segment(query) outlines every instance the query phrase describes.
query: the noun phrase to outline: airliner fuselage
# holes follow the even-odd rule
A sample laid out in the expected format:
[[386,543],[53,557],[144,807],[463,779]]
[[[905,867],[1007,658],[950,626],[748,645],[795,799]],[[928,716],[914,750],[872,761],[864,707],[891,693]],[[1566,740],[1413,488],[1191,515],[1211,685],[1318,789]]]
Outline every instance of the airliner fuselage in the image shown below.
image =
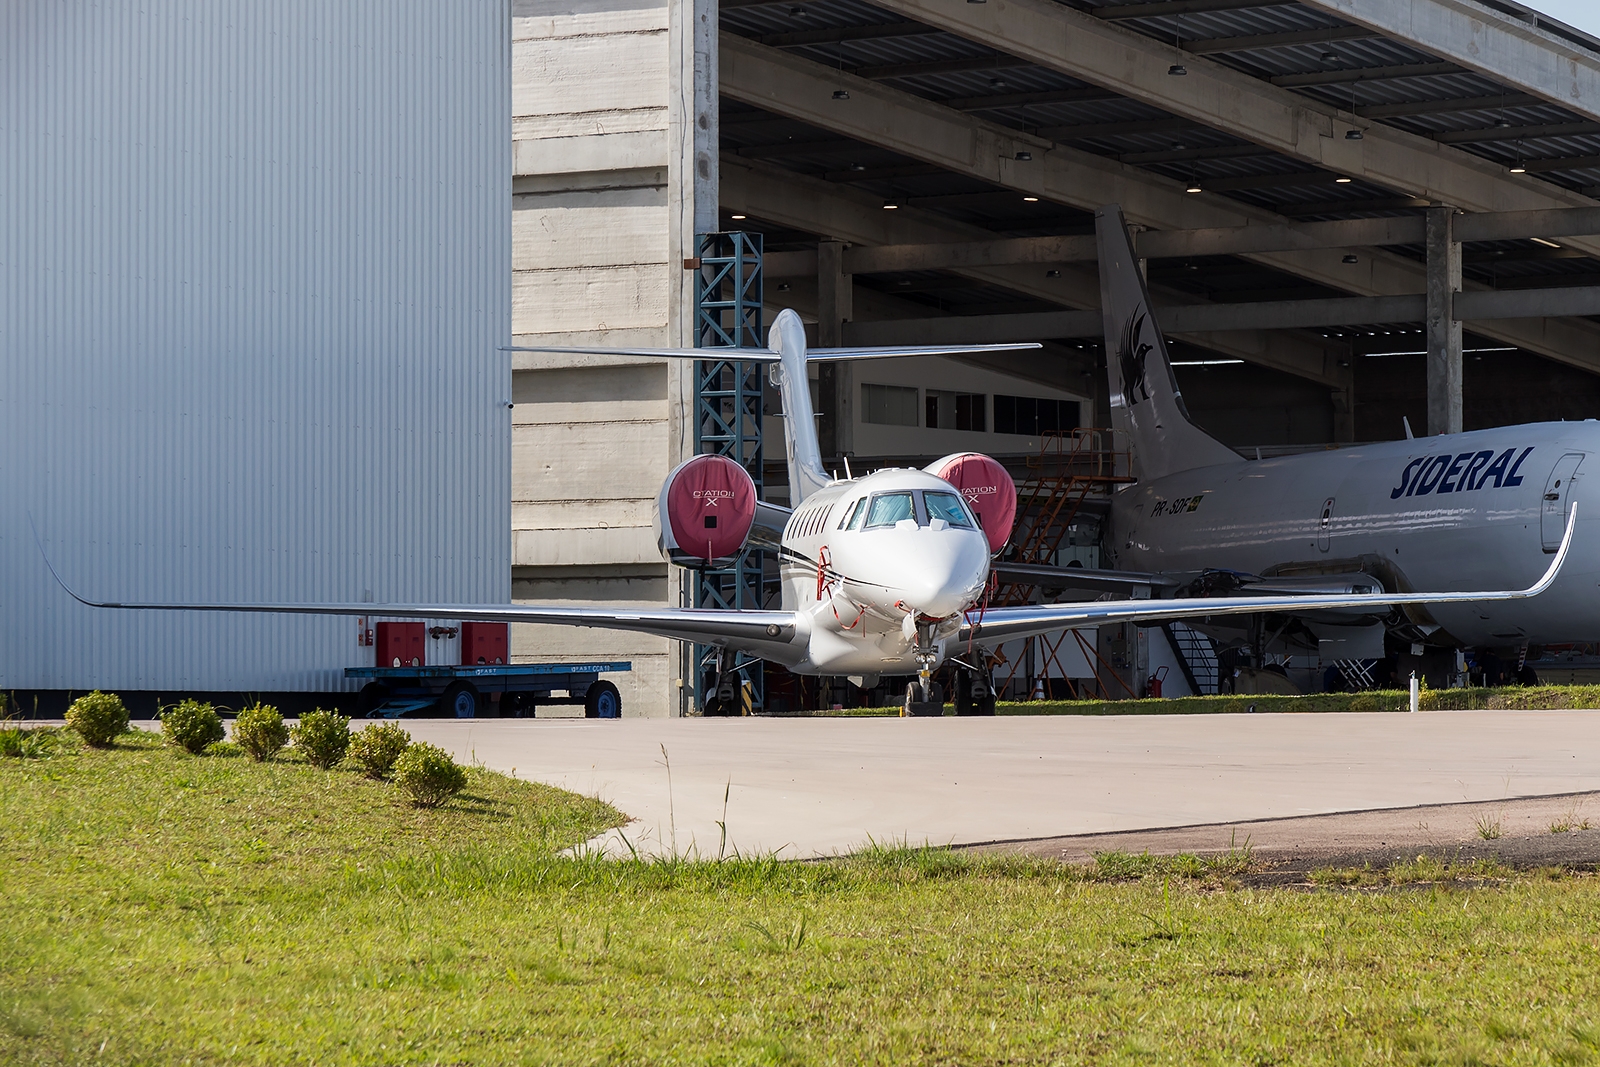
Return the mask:
[[[1114,499],[1108,547],[1120,569],[1177,573],[1224,569],[1268,576],[1367,573],[1393,591],[1469,589],[1522,581],[1537,574],[1560,545],[1570,505],[1584,494],[1586,454],[1600,450],[1600,422],[1522,425],[1198,468],[1133,485]],[[1578,545],[1552,590],[1536,601],[1440,605],[1412,611],[1414,618],[1431,617],[1455,642],[1472,648],[1600,640],[1600,544],[1592,534],[1600,517],[1588,509],[1578,525]]]

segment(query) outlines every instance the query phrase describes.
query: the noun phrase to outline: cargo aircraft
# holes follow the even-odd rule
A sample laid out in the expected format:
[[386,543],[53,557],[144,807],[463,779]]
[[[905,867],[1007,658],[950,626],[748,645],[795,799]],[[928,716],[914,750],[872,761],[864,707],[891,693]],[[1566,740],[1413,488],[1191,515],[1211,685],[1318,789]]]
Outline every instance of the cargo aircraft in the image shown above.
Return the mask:
[[[519,350],[701,359],[734,357],[768,364],[785,411],[790,508],[762,502],[745,468],[722,455],[695,455],[669,473],[659,495],[655,519],[659,548],[669,562],[688,567],[723,566],[751,545],[777,553],[782,577],[782,607],[772,610],[618,606],[265,603],[246,604],[112,603],[70,594],[87,605],[106,608],[290,613],[553,624],[642,632],[715,648],[717,682],[708,713],[732,707],[738,671],[761,659],[803,674],[849,676],[870,685],[881,675],[916,675],[906,692],[906,714],[942,712],[930,675],[945,663],[957,667],[957,711],[993,713],[990,653],[1005,642],[1083,625],[1261,614],[1262,598],[1247,589],[1206,597],[1121,598],[1043,605],[989,606],[993,561],[1010,539],[1017,501],[1015,486],[1002,465],[973,452],[948,456],[920,469],[887,469],[837,479],[822,465],[808,385],[807,361],[974,353],[1038,345],[810,349],[799,316],[787,308],[776,315],[765,350],[538,348]],[[1272,500],[1249,496],[1248,464],[1189,424],[1171,380],[1159,332],[1147,312],[1130,317],[1129,294],[1148,307],[1136,273],[1114,274],[1121,303],[1107,305],[1107,321],[1134,322],[1128,345],[1145,359],[1139,378],[1122,377],[1131,397],[1118,410],[1133,426],[1155,472],[1118,503],[1125,562],[1199,559],[1204,554],[1193,538],[1161,536],[1219,520],[1223,542],[1250,541],[1279,530],[1326,544],[1329,512],[1298,523],[1280,490],[1277,511],[1261,512]],[[1496,590],[1448,568],[1427,573],[1454,591],[1432,592],[1386,588],[1380,582],[1308,584],[1273,601],[1276,612],[1382,614],[1395,608],[1428,605],[1471,613],[1541,594],[1554,583],[1572,543],[1575,508],[1563,535],[1493,544],[1507,554],[1498,567],[1466,571],[1474,579],[1544,571],[1524,587]],[[1476,447],[1460,464],[1404,463],[1399,501],[1426,484],[1433,493],[1443,478],[1506,486],[1514,471],[1492,457],[1478,464]],[[1214,465],[1187,477],[1176,473],[1190,456]],[[1104,581],[1128,585],[1128,576],[1109,572]]]
[[[1188,621],[1220,641],[1253,650],[1258,667],[1262,653],[1323,652],[1324,658],[1383,658],[1387,649],[1414,656],[1465,649],[1512,664],[1529,646],[1600,640],[1600,552],[1586,546],[1540,599],[1456,597],[1394,602],[1385,597],[1420,590],[1467,590],[1514,586],[1533,579],[1568,540],[1589,452],[1600,451],[1600,422],[1547,422],[1417,438],[1354,446],[1269,459],[1246,459],[1194,425],[1187,412],[1119,209],[1113,205],[1097,212],[1097,237],[1113,426],[1131,442],[1138,481],[1112,496],[1103,543],[1108,571],[1012,566],[1006,577],[1067,587],[1169,598],[1254,597],[1258,613],[1223,616],[1211,611]],[[1295,598],[1309,594],[1351,594],[1363,591],[1386,594],[1355,608],[1308,612]],[[1588,506],[1583,533],[1591,535],[1596,511]]]

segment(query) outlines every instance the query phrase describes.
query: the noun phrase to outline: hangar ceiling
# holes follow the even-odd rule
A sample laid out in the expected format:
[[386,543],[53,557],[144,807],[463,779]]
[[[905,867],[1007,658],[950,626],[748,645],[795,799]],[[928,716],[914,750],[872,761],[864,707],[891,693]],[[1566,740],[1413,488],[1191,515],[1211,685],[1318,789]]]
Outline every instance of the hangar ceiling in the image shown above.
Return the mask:
[[[721,140],[724,225],[764,231],[768,252],[815,250],[820,238],[870,245],[1090,234],[1095,206],[1115,198],[1138,225],[1166,229],[1414,216],[1433,204],[1475,212],[1591,206],[1600,192],[1600,42],[1514,4],[1435,0],[1369,5],[1362,0],[1181,0],[1095,4],[1074,0],[877,0],[721,0]],[[1151,259],[1148,274],[1158,304],[1236,303],[1421,293],[1426,279],[1421,242],[1380,247]],[[859,318],[1019,314],[1097,306],[1094,263],[1064,261],[855,273]],[[1364,354],[1422,347],[1420,323],[1405,321],[1287,331],[1247,330],[1179,335],[1188,345],[1296,376],[1330,392],[1335,408],[1361,402]],[[1600,237],[1468,242],[1463,255],[1464,288],[1505,290],[1600,285]],[[1466,349],[1495,350],[1501,363],[1538,357],[1584,371],[1575,377],[1600,399],[1600,321],[1579,317],[1470,322]],[[1391,22],[1396,7],[1429,33],[1432,47],[1405,39]],[[816,285],[796,277],[796,300]],[[1338,436],[1357,436],[1347,417]]]

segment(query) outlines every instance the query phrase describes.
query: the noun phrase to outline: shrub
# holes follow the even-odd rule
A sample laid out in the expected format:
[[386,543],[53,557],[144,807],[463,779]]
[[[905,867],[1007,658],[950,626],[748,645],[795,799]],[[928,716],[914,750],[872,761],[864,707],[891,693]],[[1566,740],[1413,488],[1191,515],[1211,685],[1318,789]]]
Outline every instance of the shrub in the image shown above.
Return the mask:
[[394,780],[410,797],[415,806],[427,808],[436,807],[461,790],[466,785],[466,772],[443,750],[431,744],[419,742],[411,744],[397,760],[394,769]]
[[74,701],[67,711],[65,717],[67,722],[91,747],[109,747],[116,737],[127,731],[129,720],[127,709],[119,696],[97,690]]
[[272,706],[258,703],[239,712],[234,725],[233,741],[257,762],[269,760],[285,746],[289,739],[289,732],[278,709]]
[[192,754],[199,755],[211,744],[224,739],[225,731],[220,717],[211,703],[188,699],[165,709],[161,715],[163,732],[168,742],[183,748]]
[[25,728],[20,726],[4,725],[0,727],[0,758],[44,759],[50,756],[57,741],[57,731],[48,727]]
[[320,708],[301,717],[298,724],[290,733],[294,745],[303,752],[310,763],[324,769],[332,768],[344,758],[351,741],[349,718]]
[[349,756],[369,778],[380,779],[388,777],[398,760],[411,743],[410,735],[395,723],[370,724],[352,737]]

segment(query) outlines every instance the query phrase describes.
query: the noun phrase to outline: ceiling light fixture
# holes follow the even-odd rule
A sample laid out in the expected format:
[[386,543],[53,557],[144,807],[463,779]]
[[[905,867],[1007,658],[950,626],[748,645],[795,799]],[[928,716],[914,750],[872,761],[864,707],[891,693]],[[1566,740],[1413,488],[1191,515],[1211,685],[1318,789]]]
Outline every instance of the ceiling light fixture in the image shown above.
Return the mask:
[[1340,176],[1335,178],[1335,183],[1340,184],[1347,184],[1352,183],[1353,179],[1347,176]]
[[1039,202],[1039,198],[1035,196],[1028,195],[1023,197],[1024,202],[1033,203]]
[[1520,160],[1509,169],[1509,173],[1514,174],[1523,174],[1527,173],[1527,168]]
[[1186,76],[1188,72],[1185,66],[1180,63],[1171,64],[1167,72],[1169,76]]
[[1554,249],[1559,249],[1563,247],[1559,243],[1543,238],[1535,237],[1530,239],[1535,243]]
[[1056,278],[1060,277],[1061,273],[1059,269],[1048,269],[1045,273],[1047,278]]
[[1349,265],[1357,264],[1359,260],[1358,256],[1354,254],[1345,254],[1342,259],[1342,263]]
[[886,200],[883,204],[883,210],[897,210],[899,206],[897,203],[891,200]]
[[1195,194],[1201,193],[1203,191],[1198,179],[1190,181],[1185,190],[1186,193]]
[[1014,158],[1017,161],[1032,161],[1033,158],[1030,151],[1019,151],[1015,153]]
[[783,282],[778,284],[777,289],[780,292],[787,292],[791,290],[791,283]]
[[858,162],[853,162],[849,164],[849,170],[853,172],[863,172],[867,169],[865,165]]
[[1348,129],[1345,134],[1345,139],[1355,141],[1364,139],[1363,131],[1359,129]]
[[733,214],[729,217],[735,221],[743,221],[748,217],[744,214]]
[[838,89],[832,92],[832,99],[837,100],[846,100],[850,99],[850,95],[848,91],[843,89]]

